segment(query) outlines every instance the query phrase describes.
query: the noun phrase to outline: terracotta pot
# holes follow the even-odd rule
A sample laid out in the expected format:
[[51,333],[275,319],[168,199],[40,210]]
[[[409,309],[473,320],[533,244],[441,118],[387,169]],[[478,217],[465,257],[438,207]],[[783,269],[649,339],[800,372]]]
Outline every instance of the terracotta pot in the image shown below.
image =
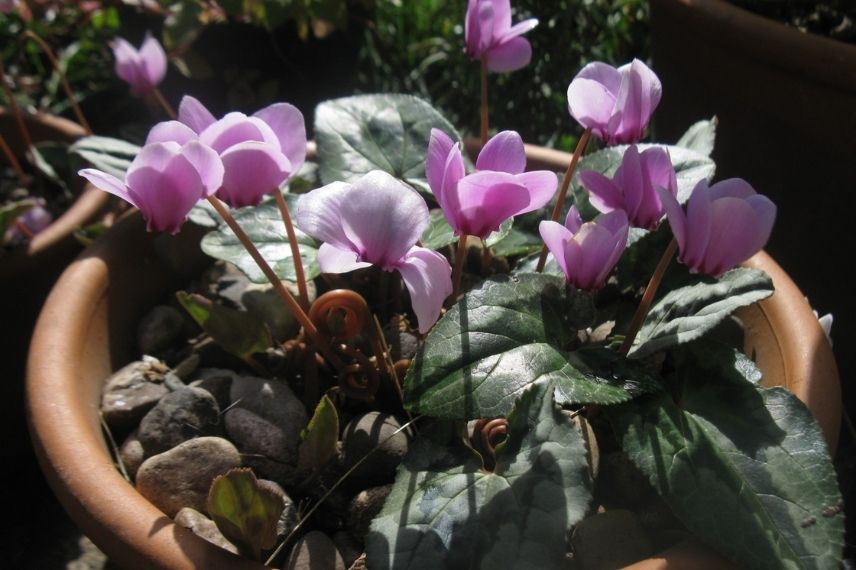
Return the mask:
[[[82,248],[72,234],[75,230],[95,221],[108,203],[108,196],[80,180],[75,189],[82,193],[66,212],[31,240],[27,247],[7,254],[0,258],[0,312],[4,319],[4,326],[0,328],[0,344],[6,384],[11,390],[0,401],[0,428],[8,437],[9,447],[16,455],[30,452],[26,440],[25,419],[22,403],[26,353],[31,333],[41,306],[54,282]],[[81,126],[66,119],[43,113],[26,115],[26,123],[34,141],[73,141],[86,135]],[[16,155],[23,158],[25,150],[12,115],[0,109],[0,131]]]
[[[145,233],[141,218],[137,214],[120,221],[107,238],[90,247],[62,276],[44,306],[31,346],[28,376],[28,404],[33,438],[42,467],[57,496],[84,532],[113,559],[124,567],[145,569],[262,568],[260,564],[241,559],[207,542],[175,524],[133,489],[120,475],[111,461],[99,424],[98,412],[102,382],[111,372],[132,358],[133,332],[139,316],[180,279],[155,253],[156,242],[168,238]],[[801,293],[774,262],[762,252],[751,263],[767,270],[773,277],[778,291],[759,308],[745,314],[749,325],[749,346],[757,353],[768,384],[780,384],[792,388],[818,414],[830,445],[836,440],[840,410],[838,406],[838,380],[828,344]],[[698,546],[687,542],[634,568],[666,568],[692,559],[694,568],[726,568],[727,562]],[[561,170],[570,158],[566,153],[529,148],[530,165]],[[182,251],[173,245],[161,246],[173,251]],[[188,268],[190,264],[185,260],[176,266]]]
[[[767,250],[799,285],[819,311],[835,313],[833,336],[839,346],[848,346],[856,340],[856,301],[833,256],[856,248],[856,239],[850,228],[849,196],[856,185],[856,170],[852,166],[856,137],[856,45],[806,33],[736,7],[724,0],[650,0],[654,68],[664,84],[663,98],[654,119],[658,140],[676,140],[690,123],[716,115],[720,118],[714,155],[719,179],[737,176],[747,179],[760,192],[771,197],[779,205],[778,218]],[[856,352],[842,349],[837,355],[843,378],[856,374]]]

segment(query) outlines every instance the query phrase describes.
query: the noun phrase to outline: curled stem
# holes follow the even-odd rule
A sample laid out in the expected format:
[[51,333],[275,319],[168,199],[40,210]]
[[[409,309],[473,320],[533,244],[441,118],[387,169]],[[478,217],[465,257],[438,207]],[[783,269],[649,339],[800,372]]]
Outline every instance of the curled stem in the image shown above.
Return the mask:
[[[557,221],[563,210],[567,192],[578,162],[585,150],[591,137],[592,132],[590,128],[585,130],[578,143],[573,154],[567,170],[564,176],[551,217],[551,221]],[[542,272],[545,265],[548,251],[545,243],[542,248],[536,270],[536,272]]]
[[628,354],[650,308],[651,304],[668,266],[677,250],[678,246],[676,239],[673,238],[663,254],[644,292],[638,308],[634,316],[627,334],[619,350],[620,353],[625,356]]
[[283,220],[291,251],[294,265],[296,280],[300,298],[299,301],[304,310],[309,310],[309,298],[304,270],[295,231],[289,211],[288,207],[281,192],[277,188],[274,192],[277,205]]
[[166,99],[158,88],[154,87],[151,92],[154,98],[161,107],[165,112],[170,119],[175,120],[177,117],[176,113],[174,109]]
[[488,137],[489,117],[488,94],[488,79],[487,62],[486,57],[482,57],[480,61],[481,63],[481,103],[480,114],[481,118],[480,129],[480,136],[482,147],[487,143]]
[[466,256],[466,247],[467,235],[464,234],[459,237],[455,255],[455,263],[452,276],[453,289],[449,299],[449,304],[454,304],[460,288],[464,260]]
[[30,30],[26,30],[23,34],[24,37],[34,40],[41,48],[50,61],[53,68],[58,75],[62,86],[64,90],[78,122],[84,129],[88,135],[93,135],[92,131],[79,106],[69,83],[51,47],[39,36]]
[[25,149],[29,149],[32,145],[32,140],[22,114],[16,100],[6,79],[5,68],[0,60],[0,87],[2,87],[4,95],[7,101],[10,111],[14,117]]

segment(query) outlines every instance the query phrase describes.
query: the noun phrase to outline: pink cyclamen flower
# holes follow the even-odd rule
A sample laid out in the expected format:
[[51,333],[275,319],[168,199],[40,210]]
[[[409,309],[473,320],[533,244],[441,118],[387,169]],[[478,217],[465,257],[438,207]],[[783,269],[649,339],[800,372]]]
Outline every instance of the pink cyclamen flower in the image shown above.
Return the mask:
[[591,129],[593,134],[610,145],[638,142],[641,139],[651,116],[660,101],[662,90],[660,81],[653,71],[637,58],[630,63],[616,68],[601,62],[594,62],[587,65],[578,73],[569,85],[567,95],[570,114],[585,128]]
[[466,14],[465,27],[466,53],[474,59],[486,58],[487,68],[493,72],[511,72],[526,66],[531,60],[532,50],[529,42],[522,35],[537,26],[538,20],[533,18],[511,25],[511,11],[510,0],[469,0]]
[[45,201],[39,198],[36,203],[22,214],[16,218],[15,223],[8,228],[4,239],[8,240],[18,236],[31,236],[39,233],[48,227],[53,221],[53,217],[49,211],[45,208]]
[[590,202],[598,211],[605,213],[616,210],[624,210],[632,226],[648,229],[656,229],[665,211],[657,190],[658,186],[664,188],[674,197],[678,196],[676,174],[667,150],[660,147],[652,147],[640,153],[635,145],[626,148],[622,161],[611,180],[599,172],[593,171],[584,171],[579,174],[581,184],[589,192]]
[[566,282],[585,290],[596,290],[603,287],[609,274],[618,262],[626,247],[629,231],[628,219],[624,211],[618,210],[599,215],[594,221],[583,223],[576,208],[572,206],[563,225],[552,221],[542,221],[538,227],[542,238],[564,273]]
[[142,95],[156,87],[164,79],[167,69],[167,57],[160,43],[153,37],[148,32],[139,50],[135,49],[131,44],[122,38],[116,38],[111,45],[114,53],[116,74],[130,85],[132,92],[136,95]]
[[229,113],[218,121],[197,99],[186,95],[180,103],[178,121],[166,121],[154,126],[148,136],[146,143],[172,141],[182,144],[194,139],[212,148],[219,154],[225,168],[223,185],[216,195],[233,207],[257,205],[265,195],[275,190],[300,168],[305,161],[307,140],[303,114],[295,107],[286,103],[277,103],[260,110],[251,116],[236,112]]
[[148,231],[166,231],[174,234],[180,229],[191,209],[201,200],[215,193],[222,183],[224,173],[223,164],[215,151],[196,141],[191,141],[182,146],[173,142],[147,144],[137,156],[127,170],[124,183],[114,176],[95,169],[84,169],[78,172],[98,188],[121,198],[138,208],[146,220]]
[[423,198],[414,190],[383,171],[376,170],[368,173],[353,183],[335,182],[301,196],[295,221],[302,231],[324,242],[318,252],[318,260],[321,270],[326,273],[343,273],[375,264],[385,271],[398,271],[410,294],[411,302],[421,333],[427,332],[438,319],[444,300],[452,292],[451,269],[447,260],[437,252],[415,245],[426,228],[429,220],[428,208]]
[[10,14],[19,7],[19,0],[0,0],[0,13],[6,14]]
[[458,236],[469,235],[485,238],[510,217],[538,209],[545,205],[555,193],[558,183],[556,174],[546,170],[525,172],[526,160],[523,142],[519,134],[513,131],[503,131],[491,138],[481,151],[476,162],[477,172],[466,176],[460,144],[454,143],[450,137],[438,129],[432,129],[426,160],[426,173],[429,185],[447,220]]
[[757,193],[745,180],[733,178],[721,181],[709,187],[706,180],[701,180],[693,190],[685,213],[675,198],[663,189],[658,190],[680,252],[679,259],[693,271],[714,276],[718,276],[752,256],[763,248],[770,236],[776,215],[776,205],[766,197]]

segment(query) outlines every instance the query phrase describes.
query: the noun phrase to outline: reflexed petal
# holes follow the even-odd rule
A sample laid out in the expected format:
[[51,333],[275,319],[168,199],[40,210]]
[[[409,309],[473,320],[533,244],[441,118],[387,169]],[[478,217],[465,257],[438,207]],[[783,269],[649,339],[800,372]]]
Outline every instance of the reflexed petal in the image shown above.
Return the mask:
[[510,0],[490,0],[493,10],[493,20],[492,35],[495,40],[501,39],[502,35],[509,31],[511,27],[511,11]]
[[204,188],[204,198],[212,195],[218,190],[223,183],[225,170],[223,163],[219,155],[212,149],[196,141],[191,141],[182,147],[181,153],[194,167],[198,172]]
[[217,195],[233,207],[239,207],[258,204],[263,196],[279,188],[280,184],[288,178],[292,171],[290,161],[278,150],[262,142],[249,141],[234,145],[220,155],[225,171],[221,188]]
[[717,199],[711,203],[711,212],[713,221],[710,238],[700,270],[711,275],[717,276],[748,258],[757,251],[754,247],[756,242],[755,213],[751,206],[743,199],[731,197]]
[[528,206],[530,202],[530,192],[526,187],[516,181],[514,175],[489,171],[482,171],[467,176],[460,180],[457,187],[457,195],[460,206],[457,217],[460,227],[456,227],[458,235],[467,234],[483,238],[499,228],[500,224]]
[[603,86],[606,91],[612,94],[612,101],[616,98],[620,89],[622,80],[621,73],[615,68],[608,64],[601,62],[593,62],[588,64],[575,76],[574,81],[581,79],[593,81]]
[[615,106],[615,95],[606,86],[599,82],[579,76],[573,80],[569,86],[567,95],[569,112],[584,128],[591,128],[600,138],[604,138],[605,129],[608,125]]
[[519,134],[514,131],[507,130],[496,134],[487,142],[479,154],[475,165],[478,170],[489,170],[514,174],[519,174],[525,171],[526,159],[523,141]]
[[581,185],[589,192],[589,201],[594,208],[603,213],[606,213],[618,209],[623,209],[625,205],[624,198],[620,189],[616,186],[614,182],[599,172],[593,171],[583,171],[578,174]]
[[754,226],[756,233],[755,240],[751,247],[753,254],[763,248],[769,239],[776,218],[777,208],[775,204],[765,196],[759,194],[746,199],[747,203],[751,206],[754,211],[756,219]]
[[568,229],[573,234],[578,233],[583,223],[581,216],[577,208],[574,204],[569,210],[564,221],[564,227]]
[[[200,142],[209,146],[219,153],[223,152],[233,146],[247,141],[266,142],[265,134],[260,126],[265,124],[259,119],[252,120],[242,113],[232,112],[217,121],[200,133],[199,138]],[[269,133],[269,139],[276,139],[269,127],[264,127]],[[279,152],[279,145],[277,140],[274,149]]]
[[115,64],[114,68],[116,75],[128,83],[134,88],[139,88],[144,80],[140,74],[140,67],[139,56],[136,49],[128,42],[122,38],[115,38],[111,44],[115,60]]
[[198,173],[191,163],[183,156],[175,156],[166,167],[164,171],[160,172],[150,167],[142,167],[134,172],[133,181],[129,175],[128,186],[129,192],[134,196],[147,223],[148,231],[167,231],[175,234],[184,222],[189,211],[203,196],[204,190]]
[[480,58],[490,46],[493,40],[492,36],[494,13],[491,0],[469,0],[466,17],[465,26],[466,51],[469,56],[475,58]]
[[155,143],[144,146],[129,166],[126,172],[125,178],[127,186],[133,187],[132,179],[136,170],[144,167],[148,167],[158,171],[163,171],[167,166],[180,151],[181,146],[175,142],[170,141],[161,143]]
[[447,161],[450,152],[456,143],[444,132],[432,127],[426,157],[426,176],[432,192],[439,201],[441,200],[442,186]]
[[512,38],[526,33],[538,26],[538,19],[532,18],[520,22],[511,27],[500,36],[499,41],[504,42]]
[[665,189],[657,186],[656,190],[663,206],[671,227],[672,233],[678,244],[681,252],[685,251],[687,244],[687,238],[686,217],[682,208],[675,197]]
[[355,181],[347,199],[340,204],[341,225],[345,234],[356,247],[361,260],[371,262],[389,271],[405,255],[421,236],[427,226],[429,217],[427,205],[424,200],[417,192],[386,172],[374,170]]
[[542,207],[548,203],[554,195],[558,186],[558,180],[557,176],[554,172],[543,170],[538,171],[533,171],[515,175],[515,182],[521,184],[526,187],[529,193],[529,204],[524,208],[518,211],[515,215],[526,213]]
[[645,180],[643,178],[642,166],[639,152],[635,145],[631,145],[627,149],[622,157],[622,161],[615,175],[614,180],[623,195],[624,204],[623,208],[630,219],[637,219],[639,209],[644,197]]
[[531,45],[527,39],[518,36],[510,39],[500,44],[490,48],[487,53],[487,67],[489,71],[499,73],[510,72],[523,68],[531,61],[532,53]]
[[349,250],[359,253],[357,246],[347,237],[343,229],[341,206],[349,197],[353,189],[353,185],[343,182],[334,182],[300,196],[295,219],[297,225],[302,231],[315,238],[342,250]]
[[371,264],[366,262],[361,262],[357,260],[358,255],[355,251],[339,249],[329,243],[322,243],[317,254],[317,258],[320,268],[323,273],[346,273],[354,270],[371,266]]
[[738,178],[731,178],[722,180],[711,186],[709,190],[711,200],[717,200],[724,197],[731,197],[745,199],[758,194],[751,185],[745,180]]
[[133,206],[138,207],[136,201],[129,193],[124,183],[114,176],[110,174],[91,168],[79,170],[78,174],[85,178],[97,188],[114,195],[132,204]]
[[597,289],[602,287],[605,276],[613,268],[607,265],[614,251],[616,242],[615,236],[608,230],[595,221],[583,224],[580,230],[574,237],[573,241],[579,244],[582,255],[573,265],[569,262],[569,270],[574,284],[578,287],[584,289]]
[[199,100],[189,95],[185,95],[180,102],[178,116],[178,120],[189,127],[197,133],[200,133],[217,121],[215,118]]
[[190,127],[176,120],[171,120],[156,124],[150,131],[145,142],[146,145],[159,142],[175,142],[181,145],[194,140],[197,140],[198,136]]
[[565,255],[566,244],[573,238],[571,231],[557,222],[549,221],[541,221],[539,225],[539,232],[548,249],[553,255],[566,277],[566,281],[569,280],[567,261]]
[[420,333],[424,334],[430,330],[439,317],[444,301],[452,292],[451,269],[446,258],[436,252],[422,247],[414,246],[406,254],[396,267],[400,273],[403,281],[409,292],[412,306],[418,322]]
[[277,103],[264,108],[256,112],[253,116],[263,121],[269,126],[278,140],[281,152],[288,158],[292,165],[293,172],[298,171],[305,161],[307,144],[305,122],[302,113],[293,105],[286,103]]
[[642,136],[653,111],[659,102],[661,94],[661,86],[658,78],[645,64],[635,58],[631,63],[620,67],[619,71],[622,75],[621,87],[616,102],[616,109],[620,109],[622,113],[621,124],[614,131],[614,143],[629,143],[638,141]]
[[687,241],[686,248],[682,250],[681,260],[692,269],[697,270],[701,267],[708,247],[713,222],[710,192],[707,183],[703,178],[696,186],[687,204],[686,226],[687,232]]
[[160,43],[148,33],[147,33],[139,51],[141,69],[149,86],[154,87],[161,83],[167,71],[167,57]]

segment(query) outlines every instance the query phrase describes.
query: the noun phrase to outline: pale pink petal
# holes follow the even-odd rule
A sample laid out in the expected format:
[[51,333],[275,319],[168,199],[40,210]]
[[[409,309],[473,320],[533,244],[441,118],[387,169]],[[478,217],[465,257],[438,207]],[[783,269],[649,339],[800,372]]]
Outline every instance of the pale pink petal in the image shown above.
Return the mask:
[[[241,112],[231,112],[202,131],[199,136],[200,142],[209,146],[219,153],[223,153],[227,149],[235,145],[248,141],[265,142],[265,130],[269,131],[269,138],[275,138],[269,127],[262,128],[263,123],[260,119],[252,120]],[[277,140],[275,150],[279,151]]]
[[702,266],[708,246],[713,223],[710,190],[705,180],[701,180],[696,186],[687,204],[687,214],[686,219],[687,239],[686,248],[681,251],[681,260],[693,270],[698,270]]
[[564,222],[564,227],[568,229],[573,234],[578,233],[583,223],[580,213],[575,204],[569,209]]
[[777,208],[775,204],[765,196],[759,194],[746,199],[747,203],[751,206],[754,211],[756,219],[754,224],[755,232],[755,239],[752,243],[751,248],[753,254],[763,248],[766,244],[770,237],[777,213]]
[[149,86],[153,87],[159,85],[164,78],[167,70],[167,58],[162,46],[154,37],[147,33],[139,51],[140,61],[142,72]]
[[196,141],[191,141],[182,147],[180,152],[194,167],[198,172],[204,188],[204,198],[216,193],[219,188],[223,184],[225,171],[223,163],[219,155],[212,149]]
[[727,197],[714,200],[711,204],[711,215],[713,222],[709,241],[700,270],[705,273],[717,276],[743,261],[755,253],[756,219],[754,210],[745,200],[733,197]]
[[219,156],[225,169],[222,186],[216,195],[233,207],[239,207],[258,204],[263,196],[279,188],[292,172],[291,164],[283,154],[269,145],[261,142],[249,141],[231,146]]
[[624,209],[630,219],[636,219],[644,197],[645,180],[643,178],[642,166],[639,152],[635,145],[631,145],[627,149],[622,157],[622,161],[615,175],[614,180],[621,190],[624,200]]
[[359,254],[358,248],[344,232],[343,227],[341,207],[343,203],[350,199],[350,195],[353,190],[353,185],[342,182],[334,182],[300,196],[295,219],[296,224],[303,232],[340,250],[349,250]]
[[167,166],[180,151],[181,145],[173,141],[149,144],[144,146],[129,166],[126,172],[125,177],[126,184],[130,187],[133,187],[132,179],[135,171],[139,168],[144,167],[152,168],[158,171],[163,171]]
[[146,145],[159,142],[175,142],[181,145],[194,140],[197,140],[198,136],[192,129],[183,123],[176,120],[171,120],[156,124],[150,131],[145,142]]
[[176,233],[184,222],[190,210],[203,196],[204,190],[199,174],[190,162],[184,156],[175,156],[162,172],[147,166],[140,167],[134,173],[133,179],[129,176],[128,189],[134,196],[143,215],[147,222],[148,231],[161,231]]
[[279,142],[280,149],[290,161],[294,172],[300,169],[305,161],[307,144],[305,122],[302,113],[293,105],[286,103],[277,103],[261,109],[253,115],[266,123],[272,130]]
[[526,33],[538,26],[538,19],[532,18],[520,22],[512,26],[499,37],[501,43],[506,41],[512,38]]
[[457,235],[466,234],[484,238],[492,232],[498,230],[501,223],[527,207],[530,202],[530,192],[526,187],[515,181],[514,175],[489,171],[482,171],[464,177],[457,185],[457,195],[459,203],[459,209],[456,216],[458,224],[455,228]]
[[420,333],[427,333],[439,317],[444,301],[452,293],[451,269],[446,258],[434,251],[414,245],[396,266],[409,293],[413,310],[416,316]]
[[371,266],[370,263],[358,261],[358,253],[349,249],[339,249],[329,243],[323,243],[320,247],[317,254],[317,258],[320,268],[323,273],[346,273],[354,270]]
[[180,102],[178,116],[178,120],[189,127],[197,133],[200,133],[217,121],[215,118],[199,100],[189,95],[185,95]]
[[664,207],[655,188],[660,187],[664,188],[673,196],[677,196],[677,186],[676,175],[667,150],[660,147],[653,147],[642,152],[640,156],[642,169],[641,176],[644,181],[644,193],[634,222],[640,226],[649,229],[655,229],[664,213]]
[[558,186],[558,177],[554,172],[543,170],[538,170],[515,175],[515,182],[523,185],[529,191],[529,204],[524,208],[518,211],[515,215],[526,213],[540,208],[547,204],[553,197]]
[[599,172],[593,171],[583,171],[578,174],[580,183],[589,193],[589,202],[600,212],[605,213],[624,208],[624,197],[619,189],[614,182]]
[[607,128],[615,106],[615,95],[605,85],[592,79],[578,77],[573,80],[569,86],[567,95],[569,112],[584,128],[590,128],[601,139],[606,138]]
[[490,0],[493,10],[493,27],[491,31],[494,39],[500,39],[511,27],[511,9],[510,0]]
[[111,43],[112,48],[115,60],[115,66],[114,68],[116,75],[128,83],[134,90],[143,87],[145,80],[141,75],[141,68],[138,54],[136,49],[128,42],[122,38],[115,38]]
[[517,36],[492,47],[488,51],[486,55],[487,59],[487,67],[489,71],[497,73],[502,73],[514,71],[522,68],[530,63],[532,55],[532,50],[531,45],[527,39]]
[[668,191],[661,187],[656,188],[656,189],[670,224],[673,235],[678,244],[681,251],[685,251],[687,246],[687,238],[686,217],[682,208],[675,197]]
[[478,155],[476,166],[477,170],[489,170],[517,174],[524,172],[526,165],[526,159],[523,141],[519,134],[514,131],[507,130],[496,134],[488,141]]
[[471,58],[478,58],[482,57],[490,46],[493,40],[492,34],[494,17],[494,12],[491,0],[469,0],[468,5],[465,24],[465,30],[466,52]]
[[709,188],[710,200],[717,200],[726,197],[731,197],[745,199],[757,195],[753,187],[745,180],[738,178],[730,178],[718,182]]
[[78,174],[85,178],[97,188],[116,196],[128,202],[137,208],[138,206],[135,199],[131,196],[123,182],[114,176],[96,169],[90,168],[79,170]]
[[433,194],[442,205],[443,181],[446,170],[446,166],[450,153],[455,145],[454,141],[444,132],[432,127],[427,151],[425,168],[427,180]]
[[568,279],[568,267],[565,255],[566,246],[573,237],[571,231],[557,222],[549,221],[541,221],[539,225],[539,232],[545,244],[556,260],[566,277],[566,282]]
[[635,59],[630,63],[619,68],[622,78],[621,88],[616,101],[616,109],[621,109],[622,117],[620,126],[612,131],[614,143],[632,143],[641,139],[648,122],[661,97],[661,85],[656,75],[641,61]]

